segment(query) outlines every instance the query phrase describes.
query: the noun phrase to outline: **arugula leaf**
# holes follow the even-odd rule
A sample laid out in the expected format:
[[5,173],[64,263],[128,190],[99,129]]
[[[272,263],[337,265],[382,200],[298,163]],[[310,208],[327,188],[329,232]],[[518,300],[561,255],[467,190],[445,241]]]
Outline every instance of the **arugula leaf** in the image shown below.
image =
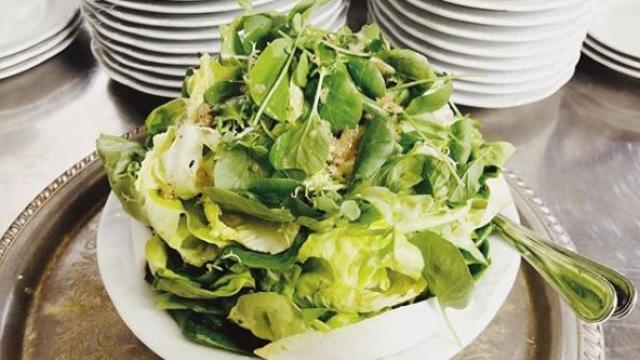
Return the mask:
[[348,128],[352,128],[356,127],[362,116],[363,109],[362,100],[358,91],[348,75],[344,70],[336,68],[332,73],[328,75],[322,85],[321,105],[319,107],[319,114],[321,118],[327,120],[331,125],[331,129],[335,132]]
[[412,50],[406,49],[393,49],[391,50],[384,50],[377,53],[377,56],[385,62],[390,65],[398,72],[413,80],[434,79],[436,76],[426,57]]
[[309,72],[310,72],[309,65],[309,61],[306,53],[302,53],[298,59],[298,61],[294,69],[293,76],[293,82],[299,87],[303,88],[307,85]]
[[347,68],[351,77],[357,85],[361,88],[365,95],[375,98],[384,96],[386,92],[386,88],[384,79],[381,73],[372,61],[367,58],[352,56],[348,56]]
[[457,183],[451,187],[448,199],[451,203],[463,203],[477,195],[481,190],[484,184],[485,169],[492,167],[499,168],[503,165],[507,158],[513,153],[514,149],[512,145],[502,142],[496,142],[485,144],[479,147],[474,154],[474,158],[461,169],[462,175],[460,176],[461,182]]
[[331,140],[332,138],[328,124],[325,122],[315,112],[302,124],[294,124],[290,128],[277,138],[270,152],[270,159],[271,163],[276,170],[298,169],[303,171],[308,175],[312,175],[324,168],[329,157]]
[[248,190],[258,197],[263,203],[269,206],[278,206],[286,199],[291,196],[295,189],[302,185],[302,183],[293,179],[283,178],[258,178],[250,181],[248,185]]
[[265,113],[276,120],[284,121],[288,120],[289,91],[289,81],[288,70],[291,59],[291,53],[293,51],[293,40],[286,38],[280,38],[271,42],[258,57],[248,73],[248,84],[249,92],[252,98],[257,105],[262,105],[266,100]]
[[243,45],[245,53],[250,53],[256,45],[268,35],[274,24],[273,20],[268,16],[261,14],[254,14],[246,17],[243,28],[244,32]]
[[363,136],[361,140],[361,144],[355,164],[354,169],[353,181],[357,181],[369,178],[380,169],[394,151],[395,145],[391,131],[383,119],[375,118],[368,123]]
[[290,247],[285,251],[275,254],[262,253],[250,250],[238,245],[229,245],[223,249],[217,261],[227,260],[233,260],[241,264],[251,268],[256,268],[281,271],[291,268],[295,264],[298,252],[305,240],[305,236],[298,234]]
[[428,112],[433,112],[441,108],[447,104],[452,94],[453,90],[452,81],[448,80],[448,81],[437,83],[432,86],[423,94],[414,98],[409,104],[406,109],[406,113],[410,115],[416,115]]
[[257,200],[248,198],[231,191],[215,187],[204,188],[204,194],[217,204],[223,209],[232,212],[247,214],[265,220],[277,222],[291,222],[295,219],[289,210],[281,208],[269,208]]
[[241,95],[244,84],[239,81],[225,80],[227,81],[219,81],[209,88],[204,94],[204,98],[207,103],[211,105],[215,105],[223,101],[235,96]]
[[190,311],[182,310],[170,310],[169,312],[181,329],[183,335],[190,340],[200,344],[243,354],[251,354],[254,349],[264,346],[266,342],[256,338],[249,332],[242,329],[226,319],[204,314],[198,314]]
[[429,289],[437,298],[439,302],[442,306],[451,307],[458,309],[463,309],[468,305],[474,285],[473,278],[460,251],[451,243],[433,232],[427,231],[423,231],[412,236],[409,241],[421,250],[424,262],[423,275],[427,281]]
[[246,55],[239,33],[243,28],[245,20],[245,16],[241,16],[234,19],[231,23],[220,26],[220,31],[222,42],[220,51],[222,59],[229,59],[233,58],[237,55]]
[[220,316],[225,316],[226,314],[221,304],[213,300],[203,300],[183,298],[171,293],[163,293],[155,298],[155,305],[157,309],[166,310],[190,310],[197,313],[210,314]]

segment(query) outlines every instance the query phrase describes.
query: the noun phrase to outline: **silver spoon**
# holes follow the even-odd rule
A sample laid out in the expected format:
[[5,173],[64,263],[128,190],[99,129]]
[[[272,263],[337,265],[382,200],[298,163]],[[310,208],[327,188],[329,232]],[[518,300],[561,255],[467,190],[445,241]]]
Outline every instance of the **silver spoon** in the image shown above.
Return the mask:
[[637,298],[636,289],[630,280],[616,271],[595,262],[583,256],[547,241],[530,230],[501,215],[494,217],[493,223],[502,234],[513,246],[561,296],[582,321],[593,323],[602,322],[608,319],[623,319],[634,309]]

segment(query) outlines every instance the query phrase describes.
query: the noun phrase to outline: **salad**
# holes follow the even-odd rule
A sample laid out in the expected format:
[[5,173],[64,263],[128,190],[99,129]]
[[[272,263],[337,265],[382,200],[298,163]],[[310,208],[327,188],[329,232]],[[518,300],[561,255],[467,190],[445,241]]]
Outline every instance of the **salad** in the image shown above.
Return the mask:
[[491,219],[507,204],[503,192],[491,190],[513,148],[505,142],[484,142],[477,121],[459,112],[449,100],[452,92],[452,76],[435,72],[425,57],[408,49],[392,49],[374,24],[355,32],[344,27],[332,33],[306,24],[311,12],[326,1],[302,0],[287,14],[249,12],[223,27],[221,56],[201,55],[199,66],[186,73],[182,95],[153,110],[145,121],[148,140],[144,145],[117,136],[101,135],[96,143],[113,191],[128,214],[151,229],[154,235],[146,242],[146,280],[157,294],[156,307],[172,316],[186,338],[201,344],[234,352],[270,356],[264,345],[301,333],[330,331],[433,296],[444,307],[465,308],[476,280],[491,263],[488,238],[492,231]]

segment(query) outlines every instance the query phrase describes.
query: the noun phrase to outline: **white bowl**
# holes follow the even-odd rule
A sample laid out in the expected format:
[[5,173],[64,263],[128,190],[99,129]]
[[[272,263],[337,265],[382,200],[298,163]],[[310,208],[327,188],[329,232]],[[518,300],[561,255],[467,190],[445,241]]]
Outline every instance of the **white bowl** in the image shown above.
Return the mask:
[[[107,201],[100,220],[97,237],[97,259],[101,277],[113,304],[125,323],[142,342],[164,359],[196,360],[247,359],[247,357],[193,343],[183,337],[178,327],[166,312],[155,309],[153,292],[144,280],[144,245],[150,234],[147,228],[129,218],[123,211],[116,197],[112,194]],[[353,359],[366,360],[360,351],[390,359],[410,359],[423,358],[428,354],[430,360],[446,359],[454,355],[476,338],[490,322],[504,302],[512,287],[519,269],[520,257],[512,248],[496,236],[492,236],[490,251],[492,263],[476,284],[470,305],[464,310],[446,309],[446,314],[460,340],[460,346],[456,343],[442,317],[436,301],[432,299],[408,306],[424,308],[425,317],[406,319],[420,325],[427,332],[416,334],[408,334],[407,338],[419,339],[401,352],[381,353],[382,349],[389,350],[384,340],[390,336],[401,339],[408,323],[388,321],[389,327],[374,327],[367,332],[369,342],[365,348],[347,347],[341,341],[345,332],[357,332],[365,323],[395,316],[406,311],[407,306],[327,333],[314,334],[319,338],[318,346],[345,350],[337,359]],[[291,358],[319,358],[319,348],[303,348]],[[517,212],[513,204],[505,213],[513,219],[517,219]],[[509,191],[505,181],[501,180],[504,191]]]

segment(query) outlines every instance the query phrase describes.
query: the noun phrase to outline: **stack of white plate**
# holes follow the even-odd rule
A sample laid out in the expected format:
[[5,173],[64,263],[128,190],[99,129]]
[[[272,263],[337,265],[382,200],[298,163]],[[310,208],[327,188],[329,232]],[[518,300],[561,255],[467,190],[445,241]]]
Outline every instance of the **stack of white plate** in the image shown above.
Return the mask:
[[597,11],[582,50],[585,55],[597,62],[609,68],[632,77],[640,79],[640,0],[609,0],[602,3]]
[[426,55],[437,70],[452,73],[460,77],[455,83],[453,100],[464,105],[495,108],[521,105],[539,100],[554,93],[571,78],[580,56],[580,49],[597,2],[596,0],[369,0],[370,19],[378,23],[393,45],[411,48]]
[[32,68],[57,54],[67,47],[76,36],[81,20],[78,10],[80,0],[0,0],[0,79],[15,75]]
[[[221,43],[219,26],[226,24],[245,12],[235,0],[84,0],[82,9],[92,30],[93,37],[92,48],[94,53],[112,79],[143,92],[164,97],[173,97],[179,95],[185,71],[190,67],[197,65],[200,53],[218,54]],[[312,24],[326,28],[336,28],[346,23],[348,0],[334,0],[327,5],[316,10],[311,20]],[[253,4],[255,11],[266,10],[288,11],[296,4],[292,0],[253,0]]]

